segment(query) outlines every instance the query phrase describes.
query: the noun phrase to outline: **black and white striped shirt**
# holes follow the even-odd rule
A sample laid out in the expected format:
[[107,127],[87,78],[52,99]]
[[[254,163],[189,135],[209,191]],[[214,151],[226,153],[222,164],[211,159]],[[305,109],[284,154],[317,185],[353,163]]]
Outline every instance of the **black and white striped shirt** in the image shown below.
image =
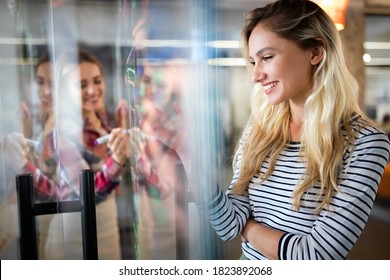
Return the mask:
[[[361,119],[357,117],[352,121],[354,129],[358,131],[355,148],[350,159],[348,152],[344,156],[343,166],[339,176],[339,184],[340,192],[333,194],[329,210],[325,207],[320,213],[316,212],[320,182],[316,183],[312,189],[302,197],[299,211],[292,208],[292,192],[298,184],[306,169],[305,162],[298,157],[300,142],[290,142],[278,157],[273,173],[263,183],[256,175],[250,182],[247,196],[232,195],[231,190],[234,183],[238,178],[241,158],[241,154],[238,155],[237,162],[229,189],[224,194],[221,190],[210,202],[209,215],[211,223],[218,234],[224,240],[232,239],[240,234],[248,218],[251,217],[258,222],[287,233],[280,239],[278,252],[279,258],[284,260],[301,259],[345,259],[362,232],[368,219],[376,196],[377,188],[389,158],[390,148],[389,140],[383,132],[371,126],[363,126]],[[242,247],[243,252],[248,259],[267,259],[259,252],[248,242],[243,242]],[[263,174],[268,167],[268,162],[264,162],[260,170]]]

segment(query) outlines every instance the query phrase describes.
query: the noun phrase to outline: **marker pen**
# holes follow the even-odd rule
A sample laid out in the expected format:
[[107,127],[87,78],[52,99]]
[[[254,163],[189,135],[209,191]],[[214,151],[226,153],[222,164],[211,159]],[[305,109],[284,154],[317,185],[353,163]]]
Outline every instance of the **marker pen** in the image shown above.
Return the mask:
[[[98,145],[108,142],[109,136],[111,134],[107,134],[107,135],[102,136],[96,139],[94,142],[95,145]],[[124,132],[126,132],[125,130]]]
[[[123,133],[127,133],[131,134],[135,132],[137,133],[137,132],[141,134],[142,137],[146,137],[144,138],[150,140],[155,140],[156,138],[154,136],[143,133],[138,127],[135,127],[127,130],[123,130]],[[95,145],[99,145],[108,142],[109,136],[109,134],[108,134],[106,135],[105,135],[96,139],[94,142]]]
[[39,142],[31,139],[25,138],[26,141],[28,145],[34,148],[38,148],[40,144]]

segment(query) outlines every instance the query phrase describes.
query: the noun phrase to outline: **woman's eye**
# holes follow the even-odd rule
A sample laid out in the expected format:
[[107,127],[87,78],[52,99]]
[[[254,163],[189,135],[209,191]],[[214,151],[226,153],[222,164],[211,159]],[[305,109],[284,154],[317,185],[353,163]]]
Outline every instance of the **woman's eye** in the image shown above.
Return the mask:
[[253,67],[255,64],[255,62],[253,61],[249,61],[249,62]]
[[102,80],[101,79],[98,79],[94,80],[94,83],[97,84],[101,84],[102,82]]
[[262,60],[265,61],[267,61],[271,59],[273,57],[270,55],[266,55],[268,56],[263,56]]
[[36,80],[36,84],[41,86],[42,85],[44,84],[44,80],[42,79],[37,78]]

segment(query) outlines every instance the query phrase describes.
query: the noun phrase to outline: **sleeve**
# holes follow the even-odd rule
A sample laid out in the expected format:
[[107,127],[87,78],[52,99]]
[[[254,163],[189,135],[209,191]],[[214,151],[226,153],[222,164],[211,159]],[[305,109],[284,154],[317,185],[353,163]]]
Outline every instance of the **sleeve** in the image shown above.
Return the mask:
[[[61,140],[61,146],[59,158],[59,162],[55,168],[59,170],[58,175],[54,174],[47,174],[29,162],[26,166],[24,172],[28,172],[33,174],[36,195],[37,199],[42,201],[63,199],[67,199],[70,197],[79,196],[79,172],[82,170],[89,169],[94,170],[80,152],[78,148],[70,141]],[[94,172],[94,176],[96,203],[103,201],[112,190],[119,186],[121,179],[121,175],[125,171],[125,166],[120,166],[109,156],[106,161],[98,166],[101,166]]]
[[234,184],[238,180],[242,154],[242,140],[240,140],[238,151],[237,162],[234,168],[233,177],[229,188],[225,193],[220,189],[218,187],[218,192],[214,195],[209,204],[208,209],[208,214],[211,224],[222,240],[231,240],[241,233],[250,215],[250,205],[248,196],[238,195],[232,194],[231,190]]
[[62,139],[60,153],[60,166],[61,188],[69,188],[60,190],[62,194],[70,192],[73,192],[79,195],[79,174],[80,170],[90,169],[94,171],[95,194],[96,198],[96,203],[98,203],[105,199],[116,187],[118,187],[121,181],[121,174],[125,171],[125,166],[120,166],[109,156],[104,163],[101,158],[86,150],[81,154],[76,144],[65,139]]
[[106,161],[104,165],[95,173],[95,189],[97,197],[103,199],[109,194],[121,183],[121,177],[126,167],[118,165],[110,156]]
[[389,157],[390,147],[388,137],[379,131],[371,129],[369,133],[362,135],[357,139],[354,151],[352,153],[351,157],[346,156],[342,171],[339,177],[339,185],[340,191],[334,195],[331,201],[330,209],[326,209],[322,210],[317,221],[315,221],[310,233],[306,235],[287,233],[280,240],[278,250],[279,258],[283,260],[304,259],[346,259],[350,251],[363,231],[366,224],[375,200],[377,189]]
[[24,168],[23,172],[26,173],[30,173],[33,175],[33,179],[35,194],[35,198],[40,201],[55,201],[59,196],[58,188],[57,185],[54,180],[49,179],[43,172],[30,162],[28,162]]

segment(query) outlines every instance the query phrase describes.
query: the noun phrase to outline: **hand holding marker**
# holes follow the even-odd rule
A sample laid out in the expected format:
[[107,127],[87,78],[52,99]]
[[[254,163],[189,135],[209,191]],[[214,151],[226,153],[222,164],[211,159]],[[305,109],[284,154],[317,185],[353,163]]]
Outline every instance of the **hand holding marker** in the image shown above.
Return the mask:
[[[138,133],[143,137],[148,140],[156,140],[156,138],[154,136],[143,133],[138,127],[135,127],[125,130],[122,131],[123,134],[127,133],[130,134],[134,133]],[[99,145],[108,142],[108,141],[110,134],[106,134],[108,135],[105,135],[96,139],[94,143],[96,144],[94,145]]]
[[40,144],[39,142],[31,139],[25,138],[26,141],[28,145],[34,148],[39,148]]

